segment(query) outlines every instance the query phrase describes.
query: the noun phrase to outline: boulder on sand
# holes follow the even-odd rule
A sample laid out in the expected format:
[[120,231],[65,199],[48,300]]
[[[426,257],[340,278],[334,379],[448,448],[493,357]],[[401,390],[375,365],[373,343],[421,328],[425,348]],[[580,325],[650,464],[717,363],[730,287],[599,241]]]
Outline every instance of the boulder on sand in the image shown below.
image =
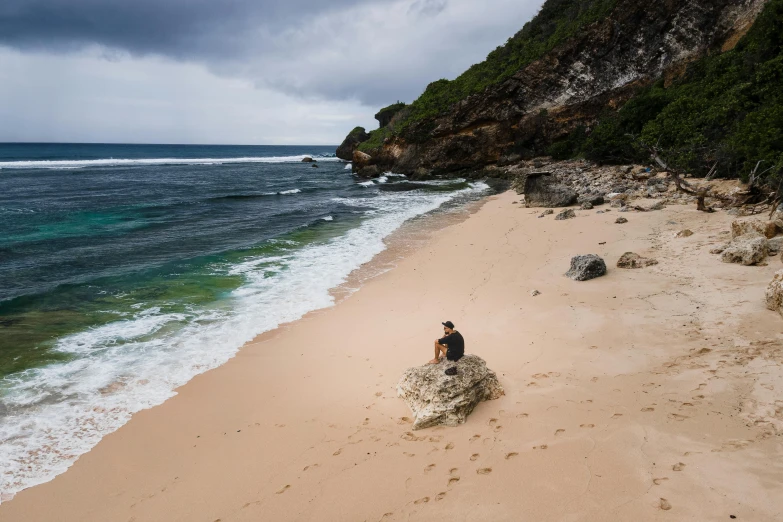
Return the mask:
[[773,279],[766,289],[766,305],[768,309],[779,312],[783,317],[783,270],[776,272]]
[[737,263],[748,266],[764,262],[768,254],[768,243],[765,237],[754,232],[736,237],[727,246],[723,251],[721,260],[726,263]]
[[574,191],[564,185],[558,183],[550,173],[546,172],[540,173],[532,173],[527,175],[524,181],[523,190],[525,197],[525,202],[528,207],[564,207],[572,205],[577,201],[578,194]]
[[607,273],[606,264],[602,258],[593,254],[576,256],[571,259],[571,268],[565,275],[576,281],[585,281],[605,275]]
[[573,209],[568,209],[559,213],[555,218],[555,220],[561,220],[572,219],[576,217],[576,214]]
[[751,219],[747,220],[736,220],[732,222],[731,229],[732,239],[749,234],[761,235],[769,239],[775,237],[777,231],[777,227],[774,221],[764,222],[758,219]]
[[[413,430],[416,430],[439,425],[456,426],[463,423],[479,402],[496,399],[504,395],[504,390],[500,385],[495,373],[487,368],[485,361],[478,356],[467,354],[456,363],[443,359],[437,364],[428,364],[407,369],[397,385],[397,393],[409,406],[414,416]],[[444,370],[455,366],[457,370],[456,376],[446,375]]]
[[646,258],[632,252],[625,252],[620,258],[617,263],[617,268],[633,269],[644,268],[650,266],[657,265],[658,261],[651,258]]

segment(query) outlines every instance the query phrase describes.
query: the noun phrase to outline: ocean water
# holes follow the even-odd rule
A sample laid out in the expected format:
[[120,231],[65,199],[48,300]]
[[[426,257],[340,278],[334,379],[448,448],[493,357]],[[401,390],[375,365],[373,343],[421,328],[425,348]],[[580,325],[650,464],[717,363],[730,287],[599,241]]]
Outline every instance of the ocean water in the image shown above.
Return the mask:
[[[455,180],[414,183],[391,173],[371,182],[355,179],[347,165],[334,157],[334,146],[229,146],[0,144],[0,502],[25,488],[50,480],[138,411],[162,403],[193,376],[223,364],[256,335],[335,303],[329,290],[343,283],[350,273],[385,248],[384,240],[405,222],[425,214],[459,206],[488,192],[485,184]],[[306,154],[316,158],[319,169],[300,161]]]

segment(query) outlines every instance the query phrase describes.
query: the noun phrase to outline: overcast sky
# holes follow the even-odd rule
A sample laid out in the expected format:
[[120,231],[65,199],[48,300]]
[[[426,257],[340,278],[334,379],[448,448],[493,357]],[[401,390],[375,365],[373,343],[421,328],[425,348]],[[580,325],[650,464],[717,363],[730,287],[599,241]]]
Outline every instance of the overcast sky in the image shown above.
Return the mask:
[[280,144],[337,144],[353,126],[378,127],[372,115],[381,107],[398,100],[410,102],[433,80],[454,77],[509,38],[535,14],[544,0],[318,0],[0,0],[0,141]]

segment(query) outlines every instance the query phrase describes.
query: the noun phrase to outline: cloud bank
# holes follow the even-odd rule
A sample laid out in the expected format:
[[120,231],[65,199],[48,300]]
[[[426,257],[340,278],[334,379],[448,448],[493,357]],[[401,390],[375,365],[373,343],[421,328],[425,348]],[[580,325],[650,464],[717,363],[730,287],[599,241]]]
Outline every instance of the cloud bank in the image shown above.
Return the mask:
[[[12,85],[0,85],[2,100],[25,98],[24,90],[34,81],[48,82],[56,100],[78,105],[94,90],[104,94],[98,104],[106,106],[105,97],[119,90],[127,103],[151,99],[143,93],[178,85],[199,99],[221,97],[219,83],[227,89],[223,96],[235,93],[238,81],[249,93],[239,97],[256,108],[276,112],[283,107],[293,115],[299,107],[313,108],[333,104],[354,117],[398,100],[412,102],[432,80],[454,77],[501,44],[533,16],[543,0],[487,0],[480,3],[468,0],[334,0],[328,3],[305,0],[227,0],[220,2],[202,0],[5,0],[0,4],[0,53],[0,78],[9,79],[9,66],[24,74],[34,73],[34,79],[13,79]],[[77,67],[94,83],[58,82],[66,67]],[[154,103],[184,107],[176,97],[162,99],[156,94]],[[193,80],[194,67],[205,71],[198,84],[181,85]],[[46,71],[25,66],[29,64],[47,62]],[[117,76],[125,77],[135,88],[123,87]],[[1,101],[0,113],[9,113],[6,101]],[[334,130],[332,141],[345,132]],[[145,72],[167,63],[151,75]],[[110,111],[121,111],[120,103]]]

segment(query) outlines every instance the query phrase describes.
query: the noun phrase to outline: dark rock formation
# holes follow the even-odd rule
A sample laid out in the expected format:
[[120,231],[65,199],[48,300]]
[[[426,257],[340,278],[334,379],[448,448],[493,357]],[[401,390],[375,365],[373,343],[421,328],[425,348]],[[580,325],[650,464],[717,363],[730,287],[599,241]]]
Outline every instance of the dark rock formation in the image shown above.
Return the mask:
[[301,161],[301,162],[310,163],[315,161],[312,157],[306,156]]
[[525,202],[528,207],[562,207],[573,205],[577,199],[577,193],[569,188],[560,184],[548,173],[532,173],[527,175],[522,186],[522,192],[525,196]]
[[559,213],[555,218],[555,220],[563,220],[572,219],[576,217],[576,212],[572,209],[566,209]]
[[628,222],[628,221],[626,218],[622,217],[618,217],[615,222],[617,224],[624,224]]
[[607,271],[606,265],[603,259],[598,256],[593,254],[583,255],[573,257],[571,261],[571,268],[565,275],[576,281],[585,281],[605,275]]
[[406,104],[401,102],[396,103],[382,109],[374,116],[376,120],[378,120],[380,128],[386,127],[392,120],[401,110],[405,108]]
[[627,252],[621,256],[617,263],[617,268],[632,269],[644,268],[650,266],[657,265],[658,261],[654,259],[642,257],[635,253]]
[[[428,364],[407,369],[397,385],[397,393],[409,406],[414,416],[413,430],[440,425],[455,426],[463,423],[479,402],[496,399],[505,394],[495,374],[488,369],[484,360],[477,356],[468,354],[455,363],[443,359],[437,364]],[[456,366],[457,371],[456,375],[446,375],[444,369]]]
[[352,161],[354,151],[357,149],[358,145],[369,138],[369,136],[363,127],[356,127],[350,132],[336,151],[336,155],[337,157],[346,161]]

